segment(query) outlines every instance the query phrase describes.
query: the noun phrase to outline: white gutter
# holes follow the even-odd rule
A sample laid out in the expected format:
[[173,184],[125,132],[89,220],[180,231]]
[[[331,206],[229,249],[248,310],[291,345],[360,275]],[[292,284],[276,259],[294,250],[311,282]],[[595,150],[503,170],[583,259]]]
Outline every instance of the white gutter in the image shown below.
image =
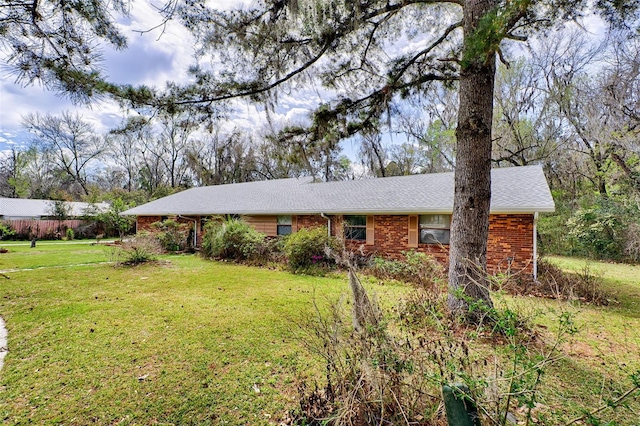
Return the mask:
[[329,240],[331,237],[331,218],[325,215],[325,213],[320,213],[320,216],[328,221],[328,234]]
[[183,218],[188,220],[192,220],[194,223],[194,238],[192,244],[193,244],[193,248],[196,248],[197,246],[197,234],[198,236],[197,229],[197,219],[184,216],[180,215],[178,215],[178,218]]
[[534,282],[538,282],[537,271],[537,235],[537,230],[538,212],[534,212],[533,233],[533,276]]

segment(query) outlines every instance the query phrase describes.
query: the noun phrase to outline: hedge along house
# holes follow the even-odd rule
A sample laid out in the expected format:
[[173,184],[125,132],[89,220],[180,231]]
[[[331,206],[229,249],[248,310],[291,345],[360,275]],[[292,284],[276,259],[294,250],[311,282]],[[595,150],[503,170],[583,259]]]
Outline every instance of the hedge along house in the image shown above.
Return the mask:
[[[449,234],[454,193],[454,173],[431,174],[318,183],[306,178],[263,181],[194,188],[127,210],[123,214],[137,216],[137,230],[150,229],[151,224],[169,217],[193,224],[197,243],[201,242],[203,225],[207,218],[216,215],[238,215],[259,231],[269,236],[285,235],[303,228],[327,226],[331,235],[344,237],[347,247],[367,253],[399,259],[404,251],[413,250],[432,254],[446,265],[448,260]],[[488,269],[492,272],[522,271],[536,278],[536,223],[539,212],[554,212],[554,203],[541,166],[526,166],[492,170],[492,190],[487,259]]]

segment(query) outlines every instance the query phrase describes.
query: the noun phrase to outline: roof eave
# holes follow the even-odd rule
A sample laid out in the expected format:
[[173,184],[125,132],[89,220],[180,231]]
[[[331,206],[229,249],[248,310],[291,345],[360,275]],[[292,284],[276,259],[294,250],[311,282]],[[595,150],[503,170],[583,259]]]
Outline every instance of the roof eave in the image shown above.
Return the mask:
[[[120,213],[124,216],[170,216],[174,215],[191,216],[202,216],[234,214],[243,215],[319,215],[323,213],[331,215],[341,214],[342,215],[396,215],[417,214],[421,213],[426,214],[452,214],[452,208],[414,208],[403,209],[363,209],[359,210],[349,209],[305,210],[296,209],[288,210],[249,210],[209,212],[197,211],[185,211],[181,212],[171,211],[136,212],[132,210]],[[490,214],[528,214],[554,212],[556,207],[550,206],[540,206],[520,207],[516,208],[505,206],[491,208]]]

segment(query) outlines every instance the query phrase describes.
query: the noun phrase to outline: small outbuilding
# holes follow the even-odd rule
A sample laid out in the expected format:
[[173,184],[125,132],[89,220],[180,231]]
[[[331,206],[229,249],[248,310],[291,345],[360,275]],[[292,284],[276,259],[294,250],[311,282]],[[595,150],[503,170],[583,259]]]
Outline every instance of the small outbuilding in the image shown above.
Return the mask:
[[0,221],[11,227],[18,237],[27,239],[36,238],[43,239],[60,238],[68,228],[76,230],[85,226],[87,222],[86,219],[96,215],[109,209],[109,205],[105,203],[92,204],[83,202],[56,201],[36,199],[0,198]]
[[109,205],[105,203],[92,204],[84,202],[57,201],[36,199],[0,198],[0,220],[47,220],[56,219],[57,214],[56,212],[57,208],[56,203],[60,203],[68,218],[79,218],[88,216],[92,216],[108,209]]

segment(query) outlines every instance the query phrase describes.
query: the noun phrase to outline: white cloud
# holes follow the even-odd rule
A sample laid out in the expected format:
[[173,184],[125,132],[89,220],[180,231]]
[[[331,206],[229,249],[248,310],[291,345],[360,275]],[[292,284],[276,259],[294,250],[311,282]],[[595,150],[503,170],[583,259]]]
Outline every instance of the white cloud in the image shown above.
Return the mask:
[[[192,49],[193,43],[191,35],[177,22],[169,21],[163,33],[161,28],[141,34],[134,31],[150,30],[163,21],[150,2],[133,2],[130,17],[122,19],[119,24],[121,31],[129,38],[129,48],[122,51],[115,51],[108,46],[104,46],[104,58],[103,67],[110,80],[116,83],[163,87],[167,80],[183,81],[187,78],[186,67],[192,60]],[[76,111],[84,118],[93,124],[97,132],[104,132],[118,124],[124,115],[120,108],[112,102],[98,102],[89,107],[74,105],[71,101],[45,89],[38,85],[23,87],[13,82],[5,73],[0,80],[0,130],[5,136],[4,140],[0,140],[0,149],[12,142],[22,143],[28,139],[28,135],[21,126],[23,116],[29,113],[51,114],[57,115],[66,110]]]

